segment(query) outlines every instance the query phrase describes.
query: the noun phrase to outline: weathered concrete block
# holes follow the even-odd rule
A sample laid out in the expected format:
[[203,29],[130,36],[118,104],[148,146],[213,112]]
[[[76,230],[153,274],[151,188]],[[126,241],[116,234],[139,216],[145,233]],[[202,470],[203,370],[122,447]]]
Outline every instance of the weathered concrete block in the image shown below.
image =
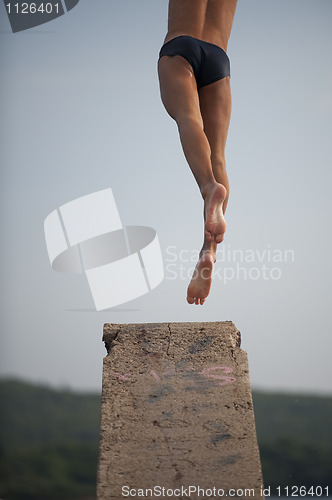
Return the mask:
[[[165,487],[164,498],[211,498],[208,492],[188,490],[190,486],[206,490],[216,488],[215,492],[222,489],[227,493],[231,489],[237,490],[235,497],[261,496],[262,476],[254,420],[247,355],[240,347],[240,333],[231,321],[210,323],[107,324],[104,327],[104,339],[108,353],[104,360],[100,452],[97,494],[99,500],[122,499],[129,490],[125,486],[135,489],[138,497],[140,489]],[[140,494],[145,498],[157,498],[156,494]],[[173,490],[174,496],[166,495],[166,489]]]

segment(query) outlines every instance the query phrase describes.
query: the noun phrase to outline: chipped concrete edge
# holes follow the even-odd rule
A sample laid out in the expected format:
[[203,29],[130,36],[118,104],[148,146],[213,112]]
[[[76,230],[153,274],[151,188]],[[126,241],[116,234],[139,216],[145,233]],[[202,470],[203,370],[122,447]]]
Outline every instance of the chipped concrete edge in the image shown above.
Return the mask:
[[132,328],[147,327],[153,330],[154,325],[163,326],[167,326],[171,337],[172,332],[171,328],[173,324],[178,327],[196,324],[197,326],[197,335],[203,335],[205,334],[199,331],[199,325],[220,326],[220,336],[222,336],[222,328],[227,326],[230,331],[226,332],[228,333],[229,348],[241,348],[241,334],[232,321],[221,321],[219,322],[199,322],[195,323],[185,322],[144,323],[130,323],[126,324],[120,323],[105,323],[103,329],[103,335],[102,339],[105,344],[107,355],[109,355],[118,336],[121,332],[128,328]]

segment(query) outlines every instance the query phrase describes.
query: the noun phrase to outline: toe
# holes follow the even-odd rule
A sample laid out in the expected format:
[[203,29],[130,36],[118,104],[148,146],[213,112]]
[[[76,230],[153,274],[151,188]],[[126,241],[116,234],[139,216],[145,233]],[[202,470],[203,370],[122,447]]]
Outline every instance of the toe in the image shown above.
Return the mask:
[[205,235],[207,240],[210,242],[214,241],[213,240],[213,237],[209,231],[205,231]]
[[193,304],[194,302],[194,298],[189,295],[187,295],[187,301],[189,304]]

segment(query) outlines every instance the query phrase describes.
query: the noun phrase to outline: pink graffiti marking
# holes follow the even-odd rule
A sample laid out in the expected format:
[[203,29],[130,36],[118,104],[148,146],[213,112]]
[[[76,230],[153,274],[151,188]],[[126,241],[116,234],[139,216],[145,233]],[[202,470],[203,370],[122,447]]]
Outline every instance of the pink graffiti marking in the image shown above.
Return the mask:
[[159,383],[161,382],[161,379],[155,371],[156,370],[150,370],[150,372],[149,372],[155,380]]
[[[237,379],[233,376],[229,376],[229,374],[233,373],[233,369],[231,367],[223,366],[215,366],[211,367],[205,368],[201,371],[196,373],[204,379],[200,381],[208,383],[208,379],[212,379],[216,381],[215,384],[222,386],[229,384],[235,381]],[[117,376],[118,380],[127,381],[132,381],[132,374],[128,373],[124,374],[121,374],[117,372],[111,372],[111,375]],[[162,383],[162,379],[155,370],[150,370],[149,373],[154,379],[158,383]],[[161,373],[161,376],[171,377],[176,375],[176,369],[172,369]],[[195,386],[199,380],[188,380],[188,384]],[[184,371],[188,372],[195,373],[195,370],[191,367]]]
[[173,368],[167,371],[163,372],[163,375],[167,377],[168,376],[175,376],[176,374],[176,370]]
[[125,374],[121,374],[117,372],[111,372],[111,375],[117,376],[119,380],[130,381],[131,379],[131,374],[127,373]]
[[233,372],[233,369],[229,367],[225,366],[214,366],[216,367],[211,367],[203,369],[200,373],[202,376],[208,378],[213,379],[220,380],[219,384],[217,385],[226,385],[231,383],[235,381],[235,377],[231,377],[226,375],[220,374],[211,373],[219,370],[226,374],[229,374]]

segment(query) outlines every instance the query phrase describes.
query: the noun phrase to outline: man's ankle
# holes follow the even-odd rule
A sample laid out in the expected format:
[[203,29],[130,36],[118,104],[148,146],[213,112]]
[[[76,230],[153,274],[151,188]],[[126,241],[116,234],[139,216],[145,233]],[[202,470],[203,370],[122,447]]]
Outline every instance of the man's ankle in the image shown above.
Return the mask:
[[203,198],[204,199],[208,196],[216,185],[218,183],[214,180],[209,181],[211,182],[206,183],[201,187],[200,191]]

